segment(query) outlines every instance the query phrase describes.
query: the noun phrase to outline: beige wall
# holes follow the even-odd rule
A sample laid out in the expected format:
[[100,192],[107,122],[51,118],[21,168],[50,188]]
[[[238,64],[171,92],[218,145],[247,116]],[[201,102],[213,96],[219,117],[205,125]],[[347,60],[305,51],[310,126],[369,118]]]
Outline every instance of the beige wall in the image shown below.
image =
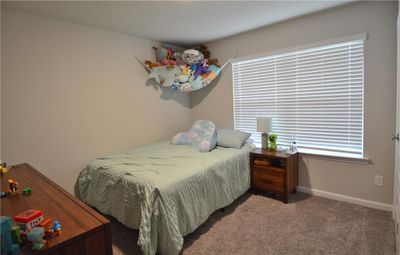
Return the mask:
[[[367,32],[369,37],[365,44],[365,152],[371,159],[374,164],[366,165],[353,164],[310,158],[304,158],[300,167],[300,185],[312,188],[379,202],[392,204],[393,187],[394,145],[390,138],[395,129],[396,55],[396,24],[397,2],[362,2],[299,18],[224,39],[209,43],[209,48],[213,55],[221,59],[227,59],[239,51],[239,57],[246,56],[333,38],[358,33]],[[231,69],[228,68],[217,84],[199,91],[192,93],[192,118],[197,119],[201,118],[214,120],[217,126],[229,128],[233,127],[232,86]],[[383,175],[385,182],[384,187],[374,187],[374,175]]]
[[191,122],[190,99],[188,95],[175,95],[167,91],[161,91],[159,87],[147,82],[148,75],[133,57],[150,58],[154,55],[152,48],[156,42],[70,23],[14,12],[3,10],[2,19],[1,113],[2,117],[1,135],[2,159],[10,163],[29,162],[68,191],[72,192],[74,183],[79,172],[87,162],[97,157],[129,148],[167,138],[177,132],[188,128]]

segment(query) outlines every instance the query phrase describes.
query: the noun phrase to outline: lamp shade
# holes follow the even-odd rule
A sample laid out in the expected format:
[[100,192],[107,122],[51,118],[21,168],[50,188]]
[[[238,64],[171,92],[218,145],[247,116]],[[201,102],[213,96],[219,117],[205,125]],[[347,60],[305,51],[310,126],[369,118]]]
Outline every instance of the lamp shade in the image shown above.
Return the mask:
[[272,131],[272,118],[270,117],[258,117],[257,120],[257,131],[259,132],[268,133]]

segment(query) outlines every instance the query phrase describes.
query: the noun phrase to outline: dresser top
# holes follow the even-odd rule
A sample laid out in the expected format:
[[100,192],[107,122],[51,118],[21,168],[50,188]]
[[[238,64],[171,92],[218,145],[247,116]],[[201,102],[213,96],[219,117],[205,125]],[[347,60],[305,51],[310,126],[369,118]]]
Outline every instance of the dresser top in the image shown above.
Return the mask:
[[[53,220],[58,220],[62,226],[62,234],[49,240],[47,246],[46,250],[49,250],[66,241],[76,238],[109,222],[107,219],[64,190],[31,166],[25,163],[10,169],[8,173],[4,174],[1,178],[1,189],[4,190],[8,189],[8,179],[14,179],[19,185],[19,189],[18,194],[9,196],[5,198],[1,198],[1,215],[10,217],[13,219],[16,215],[29,209],[37,209],[43,212],[44,217]],[[27,187],[33,190],[31,194],[27,196],[22,195],[22,190]]]
[[291,153],[276,151],[268,151],[267,149],[257,148],[253,150],[252,153],[269,157],[280,158],[288,158],[297,154],[297,152]]

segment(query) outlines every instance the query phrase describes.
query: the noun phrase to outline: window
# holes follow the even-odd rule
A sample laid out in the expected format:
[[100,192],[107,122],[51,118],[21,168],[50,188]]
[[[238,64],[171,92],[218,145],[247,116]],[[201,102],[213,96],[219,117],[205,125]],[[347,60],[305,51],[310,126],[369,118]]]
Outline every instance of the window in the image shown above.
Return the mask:
[[252,138],[260,145],[260,134],[256,130],[256,117],[273,117],[272,132],[278,135],[278,145],[288,146],[291,139],[295,139],[299,149],[312,149],[344,153],[363,154],[363,106],[364,72],[364,39],[359,39],[282,53],[268,56],[233,62],[234,128],[252,133]]

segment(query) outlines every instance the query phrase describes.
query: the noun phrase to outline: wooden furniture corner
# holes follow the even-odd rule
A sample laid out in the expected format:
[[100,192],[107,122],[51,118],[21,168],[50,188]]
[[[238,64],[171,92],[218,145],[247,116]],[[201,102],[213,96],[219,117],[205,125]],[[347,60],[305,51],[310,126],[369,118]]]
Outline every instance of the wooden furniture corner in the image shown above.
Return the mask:
[[[45,248],[39,251],[33,251],[29,245],[22,247],[21,254],[54,254],[71,255],[75,254],[84,255],[112,255],[112,249],[110,222],[107,219],[75,197],[71,195],[27,163],[12,167],[9,172],[1,177],[1,184],[3,188],[8,187],[7,181],[10,177],[19,183],[19,194],[11,195],[5,198],[1,198],[1,215],[13,218],[16,215],[29,209],[37,209],[43,211],[44,217],[53,220],[58,220],[62,226],[62,235],[51,238],[47,243]],[[22,188],[29,187],[33,190],[31,194],[27,196],[22,195]]]

